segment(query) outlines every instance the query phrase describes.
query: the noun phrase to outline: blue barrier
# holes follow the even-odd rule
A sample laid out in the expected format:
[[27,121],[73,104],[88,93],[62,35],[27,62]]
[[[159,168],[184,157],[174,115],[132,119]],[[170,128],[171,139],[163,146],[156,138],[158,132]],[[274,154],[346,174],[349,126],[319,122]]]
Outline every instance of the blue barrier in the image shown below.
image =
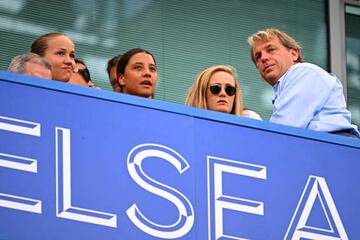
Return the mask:
[[360,214],[360,192],[359,188],[360,178],[360,141],[345,137],[295,128],[169,103],[30,77],[0,71],[0,239],[12,240],[37,239],[222,239],[360,239],[360,230],[357,218]]

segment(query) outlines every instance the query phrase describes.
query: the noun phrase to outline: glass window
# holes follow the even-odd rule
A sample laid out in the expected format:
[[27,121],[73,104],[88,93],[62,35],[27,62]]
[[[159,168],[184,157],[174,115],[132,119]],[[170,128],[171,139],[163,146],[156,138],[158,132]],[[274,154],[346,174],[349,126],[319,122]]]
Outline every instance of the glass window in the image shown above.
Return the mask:
[[179,103],[184,103],[188,89],[198,73],[206,67],[219,64],[231,64],[238,70],[246,107],[256,110],[266,121],[270,116],[272,108],[273,89],[262,80],[250,58],[247,37],[258,30],[269,27],[280,28],[296,38],[301,43],[306,60],[328,69],[328,49],[325,0],[275,0],[271,1],[257,0],[232,0],[226,1],[204,0],[155,0],[69,0],[57,1],[26,0],[22,1],[0,1],[0,69],[5,70],[12,57],[28,51],[33,40],[38,36],[47,32],[64,31],[76,44],[77,57],[86,62],[96,85],[104,89],[111,89],[106,72],[106,63],[112,57],[135,47],[142,47],[154,54],[158,63],[159,83],[155,99]]
[[357,7],[348,5],[345,6],[346,46],[346,54],[347,76],[347,91],[348,107],[352,114],[352,120],[355,125],[360,126],[360,30],[360,7]]

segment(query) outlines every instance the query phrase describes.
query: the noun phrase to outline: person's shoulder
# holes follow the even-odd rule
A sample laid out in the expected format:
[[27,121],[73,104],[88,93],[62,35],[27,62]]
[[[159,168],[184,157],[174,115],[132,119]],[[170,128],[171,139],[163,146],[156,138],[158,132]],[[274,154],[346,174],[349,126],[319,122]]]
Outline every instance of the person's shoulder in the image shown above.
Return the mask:
[[324,69],[317,65],[316,64],[304,62],[305,63],[298,63],[293,65],[290,69],[294,70],[295,71],[308,71],[313,73],[322,74],[328,74],[328,72],[324,70]]
[[243,112],[243,117],[251,118],[253,119],[262,120],[262,119],[259,114],[254,111],[250,109],[244,109]]
[[325,70],[321,67],[315,64],[309,63],[298,63],[292,66],[291,76],[296,76],[300,79],[301,77],[303,83],[307,82],[313,84],[316,82],[323,84],[323,86],[333,87],[337,80],[337,77],[332,75]]
[[290,67],[288,74],[294,77],[296,76],[301,78],[322,79],[328,79],[331,75],[325,70],[319,66],[315,64],[309,63],[297,63]]

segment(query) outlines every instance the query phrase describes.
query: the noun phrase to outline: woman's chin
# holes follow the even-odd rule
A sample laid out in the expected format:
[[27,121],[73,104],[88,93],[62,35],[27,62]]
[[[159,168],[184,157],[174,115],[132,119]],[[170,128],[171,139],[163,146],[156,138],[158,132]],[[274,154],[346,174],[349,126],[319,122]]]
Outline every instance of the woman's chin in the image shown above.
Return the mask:
[[230,110],[229,110],[227,106],[221,105],[223,106],[218,106],[215,108],[211,110],[225,113],[229,113],[232,111]]

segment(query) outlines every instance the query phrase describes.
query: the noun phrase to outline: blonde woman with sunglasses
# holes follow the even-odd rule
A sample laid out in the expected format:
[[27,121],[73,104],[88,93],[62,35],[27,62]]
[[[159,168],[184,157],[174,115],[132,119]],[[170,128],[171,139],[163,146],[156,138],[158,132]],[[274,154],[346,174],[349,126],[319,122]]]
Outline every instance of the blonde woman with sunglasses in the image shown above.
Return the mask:
[[240,86],[238,82],[238,76],[235,68],[228,65],[216,65],[203,70],[196,78],[189,90],[186,100],[186,105],[210,110],[233,114],[239,116],[247,117],[261,120],[260,116],[254,112],[256,115],[248,114],[244,109]]
[[242,117],[243,105],[240,86],[237,81],[237,74],[235,68],[227,65],[216,65],[208,68],[202,71],[196,78],[189,90],[186,100],[186,105],[220,112],[229,113],[240,116]]

